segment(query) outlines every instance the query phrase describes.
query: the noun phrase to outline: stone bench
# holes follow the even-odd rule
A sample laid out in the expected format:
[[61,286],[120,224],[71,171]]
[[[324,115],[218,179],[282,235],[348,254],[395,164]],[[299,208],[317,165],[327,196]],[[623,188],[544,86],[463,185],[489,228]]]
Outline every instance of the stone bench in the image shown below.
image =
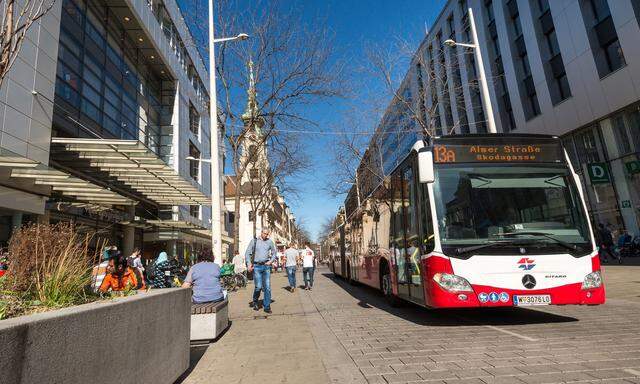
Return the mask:
[[190,337],[191,341],[202,340],[211,340],[215,339],[229,326],[228,309],[228,299],[221,302],[197,304],[192,304],[191,309],[191,328]]

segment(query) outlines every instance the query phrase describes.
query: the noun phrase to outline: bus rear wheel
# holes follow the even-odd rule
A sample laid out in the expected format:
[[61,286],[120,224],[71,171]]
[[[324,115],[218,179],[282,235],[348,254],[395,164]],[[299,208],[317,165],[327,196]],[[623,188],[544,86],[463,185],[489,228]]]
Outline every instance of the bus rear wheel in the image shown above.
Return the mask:
[[380,284],[381,290],[388,304],[393,307],[399,307],[400,303],[399,299],[393,295],[391,277],[389,269],[387,265],[383,264],[381,267],[381,280]]

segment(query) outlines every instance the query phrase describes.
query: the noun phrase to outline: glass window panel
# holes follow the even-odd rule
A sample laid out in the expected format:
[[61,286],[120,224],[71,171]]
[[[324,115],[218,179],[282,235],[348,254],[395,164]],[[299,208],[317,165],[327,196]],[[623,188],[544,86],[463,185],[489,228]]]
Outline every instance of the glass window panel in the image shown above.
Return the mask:
[[622,67],[626,64],[623,54],[622,49],[618,40],[617,40],[607,47],[606,48],[606,52],[609,64],[610,71],[614,71]]
[[130,106],[125,104],[122,109],[122,113],[128,120],[132,121],[136,121],[138,117],[137,113],[129,107]]
[[[82,53],[82,48],[80,43],[74,38],[72,34],[66,31],[62,27],[60,35],[60,39],[61,43],[65,45],[68,50],[73,53],[76,57],[80,57]],[[74,35],[81,39],[82,35],[83,34],[79,33],[81,34]]]
[[626,127],[624,123],[623,115],[618,115],[613,118],[614,135],[620,155],[626,154],[632,151],[629,138],[627,134]]
[[120,133],[121,127],[119,122],[110,118],[106,113],[104,114],[103,115],[103,127],[108,131],[114,136],[116,137],[120,137]]
[[123,105],[124,104],[130,108],[135,108],[137,107],[137,103],[135,99],[125,92],[122,94]]
[[71,87],[77,91],[79,88],[80,83],[80,79],[78,75],[64,64],[59,62],[58,71],[58,77],[65,82]]
[[118,106],[115,106],[108,102],[104,102],[104,113],[110,117],[112,119],[116,121],[120,121],[120,110]]
[[119,106],[121,101],[120,96],[108,87],[105,87],[104,94],[105,99],[115,106]]
[[76,108],[80,108],[79,96],[77,92],[68,84],[58,80],[56,83],[56,95],[60,97],[68,103],[72,105]]
[[554,28],[547,36],[547,47],[548,45],[550,55],[553,56],[560,53],[560,51],[558,43],[556,33]]
[[80,72],[81,64],[79,60],[64,44],[60,44],[58,52],[59,60],[65,64],[65,65],[73,70],[78,73]]
[[88,99],[97,106],[101,105],[101,96],[99,93],[86,83],[85,83],[82,88],[82,95],[86,98]]
[[102,32],[98,31],[100,30],[88,20],[87,20],[85,29],[87,36],[88,36],[100,47],[104,47],[105,43],[104,36],[103,38]]
[[74,22],[78,24],[82,24],[83,14],[82,10],[71,0],[64,0],[62,6],[65,13],[66,11],[66,16],[65,20]]
[[95,121],[100,124],[101,120],[101,114],[99,108],[97,107],[91,102],[87,99],[86,98],[82,98],[82,104],[81,109],[84,114]]
[[95,90],[100,90],[101,88],[102,83],[99,77],[86,67],[85,68],[83,72],[84,76],[84,81],[92,86]]

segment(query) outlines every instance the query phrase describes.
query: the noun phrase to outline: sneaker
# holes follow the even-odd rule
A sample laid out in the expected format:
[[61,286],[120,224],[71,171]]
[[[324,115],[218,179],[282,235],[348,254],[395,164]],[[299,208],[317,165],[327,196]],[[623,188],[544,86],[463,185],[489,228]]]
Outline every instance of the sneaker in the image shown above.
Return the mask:
[[270,314],[272,313],[271,309],[269,308],[265,308],[264,311],[265,313]]
[[253,307],[254,311],[258,311],[259,309],[259,307],[257,303],[253,303]]
[[295,287],[292,287],[290,291],[291,293],[295,293]]

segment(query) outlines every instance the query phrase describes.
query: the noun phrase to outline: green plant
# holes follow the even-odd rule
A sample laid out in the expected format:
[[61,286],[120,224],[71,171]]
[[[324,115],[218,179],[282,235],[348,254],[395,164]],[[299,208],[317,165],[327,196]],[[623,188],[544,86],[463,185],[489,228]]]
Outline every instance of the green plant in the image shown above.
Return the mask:
[[7,272],[7,290],[17,294],[24,306],[29,307],[39,306],[52,307],[60,307],[83,303],[88,301],[94,297],[88,289],[91,281],[91,262],[97,258],[94,235],[90,233],[81,234],[70,223],[48,224],[35,223],[21,228],[10,238],[9,247],[10,263]]

